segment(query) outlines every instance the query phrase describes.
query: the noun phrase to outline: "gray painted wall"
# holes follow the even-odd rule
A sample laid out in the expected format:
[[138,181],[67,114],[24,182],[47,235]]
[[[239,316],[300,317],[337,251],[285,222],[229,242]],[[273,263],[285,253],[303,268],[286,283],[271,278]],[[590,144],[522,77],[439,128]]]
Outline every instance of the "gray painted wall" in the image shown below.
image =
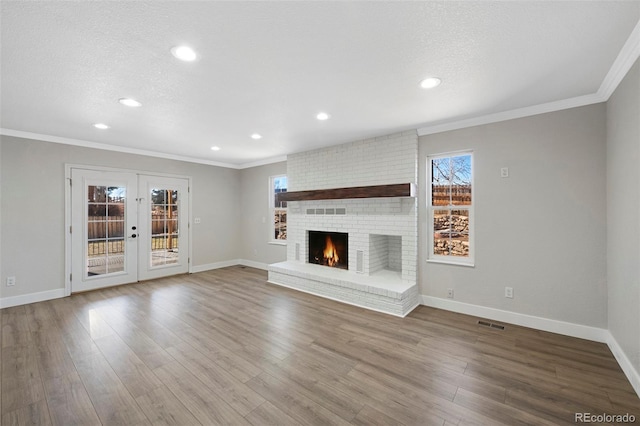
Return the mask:
[[640,120],[640,61],[636,62],[607,103],[607,267],[608,289],[608,320],[609,330],[635,368],[636,372],[640,372]]
[[[609,328],[636,367],[640,370],[640,313],[640,271],[637,265],[640,249],[638,141],[638,71],[637,63],[609,102],[515,120],[421,137],[419,143],[419,281],[422,295],[446,298],[447,288],[454,288],[456,301],[596,327]],[[268,176],[286,173],[286,162],[238,170],[2,136],[0,140],[0,214],[2,298],[64,288],[64,163],[106,166],[192,176],[193,216],[202,218],[202,224],[194,225],[192,262],[195,267],[239,258],[268,265],[286,259],[286,247],[269,244]],[[466,149],[474,149],[475,173],[476,264],[475,268],[426,263],[426,230],[425,183],[427,155]],[[4,278],[16,274],[19,284],[14,288],[5,288]],[[514,286],[515,299],[504,299],[504,286]],[[510,168],[510,178],[500,178],[500,167]],[[636,218],[635,224],[620,225]]]
[[273,219],[269,207],[269,176],[282,175],[287,174],[287,162],[280,162],[267,165],[240,170],[240,190],[241,194],[240,225],[240,246],[241,258],[250,261],[265,264],[280,262],[286,260],[286,245],[269,243],[272,238],[270,224]]
[[[1,244],[2,298],[64,288],[64,262],[65,163],[102,166],[151,172],[159,172],[192,177],[192,217],[201,217],[202,223],[197,225],[193,224],[192,253],[192,265],[197,266],[240,258],[239,225],[238,213],[240,206],[240,171],[206,165],[44,142],[5,136],[0,136],[1,180]],[[17,286],[9,288],[4,285],[5,278],[11,275],[17,276]]]
[[[419,280],[422,295],[447,298],[447,288],[454,288],[455,301],[601,328],[607,328],[605,167],[605,104],[588,106],[421,137],[419,144]],[[426,155],[469,149],[474,150],[475,180],[475,267],[426,263]],[[514,287],[514,299],[504,298],[504,286]],[[500,178],[500,167],[509,167],[510,177]]]

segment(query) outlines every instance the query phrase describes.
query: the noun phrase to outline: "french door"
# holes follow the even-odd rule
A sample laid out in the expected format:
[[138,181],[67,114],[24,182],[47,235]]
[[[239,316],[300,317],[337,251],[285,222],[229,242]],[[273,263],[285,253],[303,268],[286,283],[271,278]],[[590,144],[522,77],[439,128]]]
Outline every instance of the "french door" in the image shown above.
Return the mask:
[[139,175],[138,195],[140,200],[139,227],[140,232],[138,256],[139,264],[139,279],[144,280],[188,272],[188,199],[189,193],[188,180],[145,175]]
[[130,173],[72,168],[71,173],[71,292],[78,292],[188,272],[188,216],[188,179],[163,177]]

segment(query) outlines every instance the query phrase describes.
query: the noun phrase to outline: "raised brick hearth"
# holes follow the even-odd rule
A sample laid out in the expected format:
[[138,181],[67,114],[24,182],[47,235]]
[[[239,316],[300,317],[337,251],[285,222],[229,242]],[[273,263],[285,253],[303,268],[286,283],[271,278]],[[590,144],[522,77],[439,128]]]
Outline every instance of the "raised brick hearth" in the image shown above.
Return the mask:
[[402,281],[398,272],[390,271],[380,271],[373,275],[354,274],[344,270],[334,268],[329,270],[318,265],[304,264],[297,262],[282,262],[270,265],[269,270],[269,281],[276,284],[362,307],[403,317],[417,306],[419,298],[417,286]]

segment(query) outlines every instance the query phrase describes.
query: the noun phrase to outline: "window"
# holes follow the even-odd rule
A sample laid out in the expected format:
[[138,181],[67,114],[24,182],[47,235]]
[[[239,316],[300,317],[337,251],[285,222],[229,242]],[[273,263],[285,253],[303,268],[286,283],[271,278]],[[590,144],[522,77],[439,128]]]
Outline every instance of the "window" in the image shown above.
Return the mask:
[[272,241],[281,242],[285,242],[287,237],[287,202],[276,202],[276,194],[287,192],[287,177],[283,175],[280,176],[274,176],[270,177],[270,205],[272,216],[272,222],[271,237]]
[[429,245],[428,260],[432,261],[459,264],[473,266],[474,258],[474,251],[473,230],[474,226],[473,207],[473,164],[471,152],[445,154],[428,157],[427,162],[429,186],[428,205],[428,235]]

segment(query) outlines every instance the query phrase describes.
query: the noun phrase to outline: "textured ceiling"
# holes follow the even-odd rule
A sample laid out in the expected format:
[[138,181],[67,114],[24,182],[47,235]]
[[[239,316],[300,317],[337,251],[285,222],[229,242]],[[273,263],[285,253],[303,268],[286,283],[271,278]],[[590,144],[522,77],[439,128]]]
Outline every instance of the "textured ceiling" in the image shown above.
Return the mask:
[[[1,125],[3,129],[137,149],[208,161],[240,165],[301,151],[395,132],[502,112],[596,93],[640,17],[640,2],[579,2],[202,2],[174,1],[140,2],[125,1],[47,2],[1,1]],[[201,57],[194,63],[178,62],[169,50],[180,43],[194,47]],[[420,79],[433,75],[440,77],[443,85],[429,91],[419,88]],[[118,104],[117,99],[129,96],[142,102],[142,108],[131,109]],[[319,111],[328,111],[332,118],[322,123],[314,118]],[[104,132],[92,127],[92,123],[105,122],[112,127]],[[249,137],[256,131],[264,136],[258,142]],[[223,149],[211,152],[213,144]]]

